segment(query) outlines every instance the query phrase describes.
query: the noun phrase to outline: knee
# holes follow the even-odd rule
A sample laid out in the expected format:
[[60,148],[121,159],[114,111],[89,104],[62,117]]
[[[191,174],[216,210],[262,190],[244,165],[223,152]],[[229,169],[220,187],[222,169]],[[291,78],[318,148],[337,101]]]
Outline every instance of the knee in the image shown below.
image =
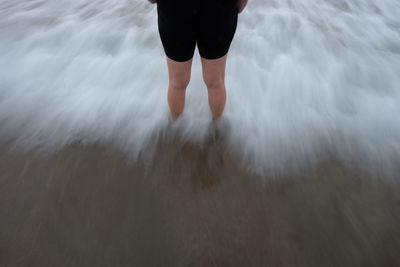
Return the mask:
[[206,85],[209,90],[218,90],[224,88],[224,80],[221,78],[209,78],[205,77],[204,80],[204,81]]
[[177,90],[185,90],[187,87],[190,81],[190,78],[186,78],[188,79],[175,79],[170,81],[170,83],[169,83],[171,88]]

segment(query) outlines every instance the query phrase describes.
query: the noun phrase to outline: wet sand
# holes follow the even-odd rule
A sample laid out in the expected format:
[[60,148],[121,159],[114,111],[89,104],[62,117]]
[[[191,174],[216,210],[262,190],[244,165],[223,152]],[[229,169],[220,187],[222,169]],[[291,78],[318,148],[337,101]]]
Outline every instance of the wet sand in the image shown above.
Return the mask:
[[333,160],[322,162],[315,169],[284,177],[261,177],[244,170],[236,160],[224,151],[223,147],[212,144],[202,148],[193,145],[161,144],[152,162],[131,163],[118,151],[103,146],[74,144],[52,155],[37,155],[30,152],[11,151],[4,143],[0,148],[0,266],[230,266],[400,266],[400,195],[394,184],[357,172],[350,171]]

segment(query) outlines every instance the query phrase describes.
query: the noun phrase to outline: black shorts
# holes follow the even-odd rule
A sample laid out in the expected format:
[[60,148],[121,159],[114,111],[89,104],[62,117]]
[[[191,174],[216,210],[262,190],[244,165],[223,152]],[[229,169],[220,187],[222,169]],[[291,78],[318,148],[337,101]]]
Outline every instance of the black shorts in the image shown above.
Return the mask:
[[186,61],[192,58],[194,54],[196,43],[201,57],[208,59],[216,59],[224,56],[228,51],[236,30],[238,18],[238,9],[236,4],[236,0],[158,0],[157,4],[158,22],[158,27],[161,41],[163,45],[165,53],[170,59],[180,62]]

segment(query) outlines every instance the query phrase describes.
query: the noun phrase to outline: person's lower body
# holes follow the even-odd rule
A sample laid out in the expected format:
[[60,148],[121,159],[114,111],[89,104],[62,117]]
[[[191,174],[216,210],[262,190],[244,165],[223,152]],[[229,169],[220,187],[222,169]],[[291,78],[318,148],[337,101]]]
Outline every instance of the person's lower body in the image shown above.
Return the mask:
[[231,5],[227,0],[216,0],[200,2],[195,4],[191,2],[182,0],[159,0],[157,5],[158,17],[158,24],[160,36],[167,58],[167,63],[169,76],[168,97],[168,102],[172,117],[176,118],[183,112],[185,101],[185,91],[190,81],[192,61],[196,45],[197,45],[201,58],[203,77],[205,83],[208,89],[208,100],[212,115],[214,119],[219,118],[223,113],[226,101],[225,74],[225,70],[228,51],[236,30],[238,15],[238,11],[235,5]]

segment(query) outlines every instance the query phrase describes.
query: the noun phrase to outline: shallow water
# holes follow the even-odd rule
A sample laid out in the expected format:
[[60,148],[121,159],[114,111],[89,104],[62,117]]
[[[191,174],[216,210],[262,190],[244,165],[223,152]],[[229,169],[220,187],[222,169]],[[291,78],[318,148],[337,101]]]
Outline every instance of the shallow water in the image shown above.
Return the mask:
[[[312,166],[332,154],[344,164],[372,171],[384,170],[384,176],[393,178],[400,154],[400,93],[399,89],[400,79],[400,4],[395,0],[312,1],[261,1],[253,0],[240,16],[238,28],[229,56],[226,77],[228,100],[224,116],[223,135],[233,154],[239,156],[244,166],[259,174],[280,174],[297,170],[303,166]],[[168,110],[166,100],[167,68],[157,29],[155,7],[142,0],[119,1],[113,0],[90,1],[4,0],[0,3],[0,104],[0,138],[14,141],[17,148],[54,151],[76,141],[113,145],[124,151],[134,162],[144,155],[148,160],[157,142],[179,137],[182,142],[204,145],[210,134],[210,113],[207,102],[205,85],[202,81],[199,57],[196,53],[184,114],[173,128],[168,125]]]
[[155,7],[142,0],[0,0],[0,162],[0,266],[341,266],[399,266],[400,214],[399,207],[400,115],[400,5],[397,0],[275,0],[250,0],[248,8],[240,15],[237,33],[231,47],[227,65],[226,82],[228,93],[227,106],[220,125],[219,139],[215,139],[199,57],[196,51],[184,114],[175,124],[169,123],[166,96],[167,74],[165,58],[158,35]]

